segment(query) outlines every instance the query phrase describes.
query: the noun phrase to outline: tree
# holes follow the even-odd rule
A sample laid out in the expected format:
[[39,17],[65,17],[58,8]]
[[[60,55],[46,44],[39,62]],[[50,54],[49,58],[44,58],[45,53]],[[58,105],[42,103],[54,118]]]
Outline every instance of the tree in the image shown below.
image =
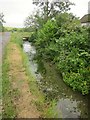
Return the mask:
[[34,14],[27,17],[24,23],[24,24],[27,30],[28,29],[30,31],[36,30],[43,27],[43,26],[48,20],[56,17],[56,15],[64,12],[70,10],[70,5],[72,5],[74,4],[68,1],[69,0],[65,1],[63,0],[63,2],[57,2],[54,0],[51,2],[49,1],[51,0],[35,0],[37,1],[33,0],[33,4],[35,4],[37,8],[37,10],[38,11],[34,12]]
[[44,17],[43,19],[42,13],[41,15],[39,11],[35,11],[37,12],[34,12],[34,14],[32,14],[26,18],[26,21],[25,19],[24,24],[27,30],[28,29],[30,31],[36,30],[42,27],[44,22]]
[[0,23],[5,23],[4,18],[4,14],[2,13],[0,13]]
[[4,18],[4,14],[2,13],[0,13],[0,32],[4,31],[3,30],[3,23],[5,23]]
[[51,2],[49,1],[51,0],[33,0],[33,4],[34,4],[40,9],[44,16],[44,18],[46,21],[50,18],[51,18],[55,17],[58,13],[65,12],[69,10],[70,10],[70,5],[73,5],[73,3],[72,3],[68,0],[62,0],[64,1],[60,0],[61,1],[57,0],[58,1],[54,0]]
[[36,21],[35,15],[31,15],[27,17],[24,23],[25,27],[31,29],[29,30],[33,30],[37,29],[38,25]]

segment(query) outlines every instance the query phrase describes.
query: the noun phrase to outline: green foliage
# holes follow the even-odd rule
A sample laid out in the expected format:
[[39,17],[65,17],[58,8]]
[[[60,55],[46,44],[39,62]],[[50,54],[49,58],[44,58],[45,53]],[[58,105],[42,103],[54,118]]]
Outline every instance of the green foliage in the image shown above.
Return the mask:
[[33,32],[29,38],[29,41],[34,43],[36,38],[37,38],[37,32],[34,32],[34,34]]
[[46,24],[44,25],[42,29],[41,29],[37,32],[37,36],[35,39],[35,44],[40,57],[41,55],[43,59],[48,59],[54,62],[59,70],[61,71],[63,76],[63,80],[75,90],[81,91],[83,95],[86,94],[88,94],[90,89],[89,87],[90,81],[90,52],[89,35],[89,29],[81,27],[80,25],[80,21],[76,17],[71,14],[65,13],[63,13],[59,15],[53,20],[48,20]]
[[27,17],[24,23],[25,27],[26,30],[28,31],[32,31],[37,30],[43,27],[44,24],[50,19],[51,19],[55,18],[57,14],[65,12],[69,10],[70,10],[70,6],[73,5],[75,5],[69,1],[65,2],[67,1],[62,1],[58,2],[54,0],[53,1],[49,0],[33,0],[33,4],[36,5],[36,11],[32,14]]
[[24,22],[25,28],[26,31],[30,31],[31,32],[36,31],[36,30],[41,28],[45,22],[44,18],[43,18],[41,13],[38,11],[40,10],[37,11],[32,14],[28,16]]
[[3,72],[2,76],[2,80],[3,78],[2,83],[2,93],[3,107],[4,111],[2,111],[2,115],[3,119],[6,118],[14,118],[16,115],[15,106],[14,108],[13,101],[13,96],[15,95],[11,93],[15,93],[14,92],[12,88],[11,82],[9,80],[9,74],[8,76],[9,72],[8,74],[9,68],[9,62],[7,58],[7,55],[9,51],[9,49],[10,48],[6,47],[3,61],[2,68],[2,74]]
[[[26,63],[24,55],[23,56],[23,52],[20,46],[22,45],[22,39],[24,36],[28,36],[31,34],[29,33],[24,33],[26,32],[20,33],[22,32],[18,33],[18,31],[16,34],[16,32],[12,34],[11,37],[10,41],[7,45],[4,52],[2,67],[2,80],[3,78],[2,83],[2,93],[3,107],[4,111],[3,109],[2,114],[3,119],[6,118],[4,119],[8,118],[12,119],[16,117],[17,113],[17,112],[14,105],[13,100],[15,97],[17,100],[20,94],[19,90],[17,88],[13,89],[12,86],[10,78],[10,71],[9,73],[10,69],[10,63],[8,57],[8,56],[10,53],[12,49],[11,50],[10,46],[12,42],[16,44],[21,51],[21,54],[24,60],[23,62],[23,67],[25,63],[24,62],[25,60]],[[0,96],[1,98],[1,94]]]
[[24,28],[20,28],[8,27],[4,27],[4,31],[7,32],[24,32],[26,30]]
[[53,56],[53,52],[51,51],[53,51],[52,47],[55,41],[54,40],[54,36],[57,30],[57,26],[55,21],[51,21],[49,20],[40,31],[38,31],[37,35],[36,44],[38,47],[39,52],[43,55],[41,56],[45,56],[45,55],[49,57],[52,56]]

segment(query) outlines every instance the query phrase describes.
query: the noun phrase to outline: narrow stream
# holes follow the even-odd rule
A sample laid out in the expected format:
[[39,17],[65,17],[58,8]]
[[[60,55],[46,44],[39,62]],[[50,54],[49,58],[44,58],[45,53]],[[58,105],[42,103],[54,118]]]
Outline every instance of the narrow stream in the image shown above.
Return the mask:
[[30,69],[34,77],[35,75],[37,82],[37,83],[39,86],[40,90],[42,90],[46,96],[46,98],[47,96],[50,100],[57,99],[57,103],[55,109],[56,112],[57,110],[58,118],[60,118],[61,117],[61,113],[62,114],[62,118],[88,118],[88,100],[87,96],[83,96],[81,93],[74,91],[68,86],[63,82],[62,78],[58,73],[56,70],[54,65],[51,65],[46,62],[44,63],[46,68],[46,74],[43,75],[41,72],[38,72],[38,68],[39,64],[33,59],[36,53],[36,49],[35,48],[31,43],[26,41],[26,42],[23,43],[23,47],[24,53],[25,51],[28,55],[28,56],[30,63]]

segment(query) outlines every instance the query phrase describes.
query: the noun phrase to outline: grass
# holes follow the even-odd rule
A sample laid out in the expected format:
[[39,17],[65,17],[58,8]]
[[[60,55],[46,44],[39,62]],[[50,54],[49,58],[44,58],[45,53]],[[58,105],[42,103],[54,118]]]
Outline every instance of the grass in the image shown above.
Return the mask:
[[[2,104],[2,62],[0,62],[0,107]],[[0,120],[2,117],[1,106],[0,109]]]
[[17,33],[13,33],[11,36],[10,42],[8,43],[6,48],[5,48],[3,60],[2,69],[2,74],[3,72],[2,77],[3,81],[2,82],[2,89],[3,101],[3,105],[4,109],[2,117],[5,118],[14,118],[16,115],[16,111],[13,103],[13,99],[14,97],[18,97],[19,93],[17,89],[15,90],[12,89],[11,83],[9,77],[10,77],[9,74],[9,67],[10,65],[8,60],[8,56],[10,52],[11,48],[10,50],[10,45],[12,42],[16,43],[19,48],[21,49],[22,39],[23,36],[26,36],[30,33],[20,33],[22,34]]
[[9,69],[9,65],[8,56],[7,58],[10,49],[9,48],[9,44],[8,44],[5,50],[4,59],[3,57],[2,71],[3,75],[2,73],[2,80],[3,78],[2,85],[2,89],[3,101],[3,105],[4,109],[2,117],[7,118],[14,118],[16,114],[15,111],[15,109],[13,105],[12,100],[13,95],[11,94],[13,90],[12,89],[11,84],[9,80],[9,74],[8,73]]
[[34,101],[33,102],[37,107],[38,110],[42,112],[42,117],[49,118],[57,118],[57,114],[54,109],[55,105],[56,105],[56,101],[54,100],[50,101],[46,100],[46,98],[43,93],[39,90],[39,87],[38,87],[35,79],[30,72],[29,68],[28,65],[29,67],[29,62],[28,58],[26,54],[23,54],[23,58],[25,69],[26,67],[26,72],[30,79],[29,82],[30,90],[34,96],[36,96],[37,99]]
[[42,112],[42,116],[40,117],[53,118],[57,117],[57,116],[54,110],[55,102],[54,100],[49,103],[51,104],[48,104],[48,102],[45,98],[44,94],[40,91],[38,86],[37,85],[35,78],[33,77],[29,68],[29,60],[27,55],[23,52],[22,45],[23,42],[22,39],[24,36],[30,36],[30,33],[24,32],[16,33],[16,32],[11,34],[11,39],[5,50],[3,65],[2,64],[3,72],[3,86],[2,84],[3,88],[3,105],[4,107],[3,118],[12,118],[16,117],[17,113],[17,112],[13,103],[13,99],[14,97],[18,97],[19,95],[19,91],[17,90],[13,90],[11,84],[9,77],[10,77],[9,74],[9,67],[10,65],[8,59],[8,54],[9,54],[11,49],[10,48],[10,44],[14,43],[15,44],[17,45],[20,51],[23,61],[23,68],[25,68],[25,71],[27,75],[29,78],[29,82],[30,90],[32,93],[36,98],[36,100],[31,102],[36,105],[38,110]]

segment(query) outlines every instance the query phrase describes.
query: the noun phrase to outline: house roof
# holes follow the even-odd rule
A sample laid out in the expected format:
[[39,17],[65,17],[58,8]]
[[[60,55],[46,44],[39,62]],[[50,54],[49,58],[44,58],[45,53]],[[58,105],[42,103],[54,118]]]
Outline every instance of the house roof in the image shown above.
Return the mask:
[[85,23],[90,22],[90,14],[87,14],[85,15],[80,19],[81,23]]

